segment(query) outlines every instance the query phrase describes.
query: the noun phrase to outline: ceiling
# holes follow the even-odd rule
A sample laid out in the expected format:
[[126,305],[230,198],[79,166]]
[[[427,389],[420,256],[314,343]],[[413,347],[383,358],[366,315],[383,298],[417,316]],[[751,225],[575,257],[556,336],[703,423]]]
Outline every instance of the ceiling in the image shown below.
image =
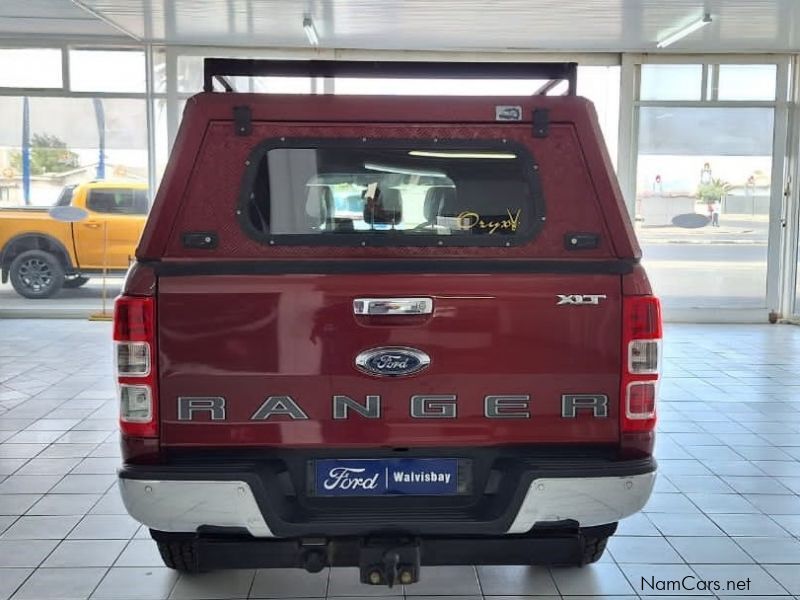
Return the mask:
[[800,51],[800,0],[257,0],[255,0],[1,0],[0,5],[0,43],[3,38],[31,40],[39,37],[84,36],[108,39],[123,36],[140,41],[171,44],[287,48],[310,48],[302,26],[304,15],[311,15],[319,36],[321,48],[411,50],[654,52],[656,41],[709,12],[714,22],[668,48],[669,52],[775,52]]

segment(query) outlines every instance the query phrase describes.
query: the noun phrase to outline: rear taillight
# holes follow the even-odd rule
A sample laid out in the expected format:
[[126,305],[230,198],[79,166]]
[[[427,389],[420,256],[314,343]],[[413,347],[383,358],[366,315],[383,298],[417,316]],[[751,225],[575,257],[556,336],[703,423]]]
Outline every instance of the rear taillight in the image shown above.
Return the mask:
[[153,297],[121,296],[116,300],[114,318],[115,363],[118,383],[120,428],[123,435],[136,437],[153,438],[158,437],[158,407],[155,329],[155,301]]
[[622,360],[620,423],[622,433],[654,431],[656,422],[656,404],[662,359],[661,352],[662,326],[660,303],[657,297],[647,295],[642,296],[627,296],[623,298],[623,362]]
[[635,381],[628,384],[626,395],[626,408],[625,415],[628,420],[647,420],[654,419],[655,415],[657,387],[657,382],[651,381]]

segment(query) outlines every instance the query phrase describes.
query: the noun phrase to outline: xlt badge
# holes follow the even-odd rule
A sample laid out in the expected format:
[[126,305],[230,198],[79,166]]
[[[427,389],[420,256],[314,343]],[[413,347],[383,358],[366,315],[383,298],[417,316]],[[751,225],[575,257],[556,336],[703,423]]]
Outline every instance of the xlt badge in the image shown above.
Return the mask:
[[604,294],[565,294],[567,295],[558,294],[557,296],[558,300],[557,305],[599,305],[601,300],[604,300],[608,297]]
[[363,372],[371,375],[385,377],[395,377],[409,375],[422,371],[430,365],[430,357],[423,351],[408,347],[399,347],[379,347],[364,351],[357,355],[355,362],[356,367]]

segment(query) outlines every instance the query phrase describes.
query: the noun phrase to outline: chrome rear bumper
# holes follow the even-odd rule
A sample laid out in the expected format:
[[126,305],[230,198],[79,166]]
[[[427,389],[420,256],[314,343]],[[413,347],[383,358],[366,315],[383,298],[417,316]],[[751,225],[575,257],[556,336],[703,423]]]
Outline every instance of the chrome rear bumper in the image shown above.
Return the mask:
[[655,482],[656,471],[647,473],[623,477],[545,478],[533,480],[530,485],[517,515],[506,533],[512,534],[525,533],[535,525],[541,523],[561,521],[569,519],[577,521],[582,528],[616,522],[641,510],[649,499]]
[[[269,525],[270,515],[263,515],[250,484],[244,480],[134,479],[121,476],[119,487],[125,506],[132,517],[152,529],[168,532],[193,532],[203,526],[244,529],[255,537],[276,537]],[[577,477],[546,477],[534,479],[530,484],[519,508],[509,526],[497,533],[516,534],[527,533],[534,525],[569,520],[576,521],[582,528],[616,522],[641,510],[649,499],[655,480],[655,471],[645,473],[625,476]]]
[[274,537],[257,504],[250,486],[245,481],[175,480],[148,480],[120,478],[119,487],[124,504],[129,514],[136,520],[152,529],[168,532],[193,532],[202,526],[211,526],[246,529],[253,537]]

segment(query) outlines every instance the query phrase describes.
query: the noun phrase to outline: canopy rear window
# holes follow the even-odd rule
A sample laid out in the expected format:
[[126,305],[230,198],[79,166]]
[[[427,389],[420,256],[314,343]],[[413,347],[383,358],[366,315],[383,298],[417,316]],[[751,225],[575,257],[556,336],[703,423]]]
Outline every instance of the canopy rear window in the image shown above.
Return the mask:
[[361,245],[516,245],[531,238],[541,220],[542,206],[533,160],[523,147],[502,142],[433,144],[408,141],[283,140],[279,143],[265,142],[254,152],[243,184],[241,206],[241,224],[250,235],[266,243]]

